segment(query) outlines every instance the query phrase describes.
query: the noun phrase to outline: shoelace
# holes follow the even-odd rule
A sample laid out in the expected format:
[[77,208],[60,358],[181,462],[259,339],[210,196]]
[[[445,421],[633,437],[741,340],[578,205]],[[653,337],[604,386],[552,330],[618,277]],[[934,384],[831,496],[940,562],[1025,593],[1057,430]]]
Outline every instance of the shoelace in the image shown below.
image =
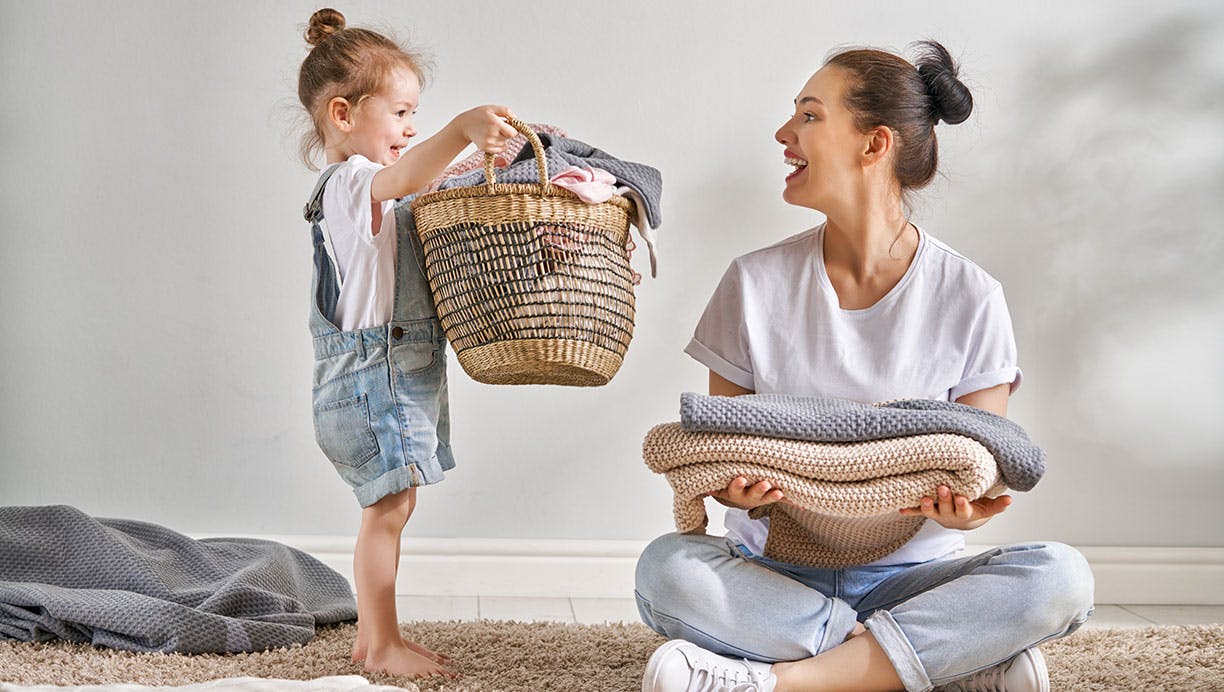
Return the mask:
[[[690,683],[685,692],[758,692],[761,688],[762,680],[746,659],[743,660],[743,668],[723,668],[716,666],[711,666],[708,670],[701,669],[690,679]],[[745,680],[741,677],[746,673],[749,679]]]

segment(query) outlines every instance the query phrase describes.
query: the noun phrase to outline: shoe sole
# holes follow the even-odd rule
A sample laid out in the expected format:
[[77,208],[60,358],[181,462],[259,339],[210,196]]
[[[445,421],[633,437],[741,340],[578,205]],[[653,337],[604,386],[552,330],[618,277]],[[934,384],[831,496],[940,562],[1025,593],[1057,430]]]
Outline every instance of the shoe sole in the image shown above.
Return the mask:
[[657,676],[657,662],[673,650],[686,643],[686,640],[674,639],[665,643],[655,650],[648,661],[644,674],[641,688],[642,692],[658,692],[656,688]]
[[1048,670],[1044,655],[1039,648],[1030,649],[1030,658],[1037,673],[1037,679],[1040,681],[1039,686],[1039,692],[1050,692]]

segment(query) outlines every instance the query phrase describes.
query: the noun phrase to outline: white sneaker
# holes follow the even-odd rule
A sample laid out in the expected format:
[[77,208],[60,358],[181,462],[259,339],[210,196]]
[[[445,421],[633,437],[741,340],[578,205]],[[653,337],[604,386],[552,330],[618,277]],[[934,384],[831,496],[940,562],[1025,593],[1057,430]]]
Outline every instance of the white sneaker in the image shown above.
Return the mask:
[[743,659],[735,659],[715,654],[685,640],[671,640],[659,647],[652,655],[646,667],[642,685],[642,692],[773,692],[778,679],[771,671],[771,664]]
[[1049,692],[1050,688],[1047,668],[1044,656],[1039,649],[1029,648],[1009,660],[938,688],[945,692]]

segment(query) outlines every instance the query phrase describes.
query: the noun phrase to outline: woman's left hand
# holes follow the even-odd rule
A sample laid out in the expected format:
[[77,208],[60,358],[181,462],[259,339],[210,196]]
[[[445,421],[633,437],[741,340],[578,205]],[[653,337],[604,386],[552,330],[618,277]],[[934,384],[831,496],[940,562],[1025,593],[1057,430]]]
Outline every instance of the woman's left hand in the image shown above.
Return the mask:
[[967,530],[974,529],[984,524],[992,517],[1003,512],[1011,503],[1011,496],[1003,495],[996,498],[985,497],[972,501],[961,495],[952,496],[949,487],[940,485],[937,490],[937,498],[924,497],[919,507],[900,509],[901,513],[907,516],[922,516],[932,520],[949,529]]

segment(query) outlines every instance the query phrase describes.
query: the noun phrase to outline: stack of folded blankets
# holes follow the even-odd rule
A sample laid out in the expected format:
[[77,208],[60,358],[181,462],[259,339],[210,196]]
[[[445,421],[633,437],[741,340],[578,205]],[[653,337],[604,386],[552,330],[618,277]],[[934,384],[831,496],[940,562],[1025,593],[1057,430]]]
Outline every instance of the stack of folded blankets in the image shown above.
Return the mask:
[[908,399],[876,404],[864,404],[845,400],[773,395],[722,397],[685,393],[681,399],[681,422],[655,426],[644,439],[643,454],[647,467],[666,476],[674,491],[674,518],[678,532],[696,531],[707,524],[703,498],[741,475],[753,482],[765,480],[782,489],[786,500],[751,510],[751,518],[770,517],[764,557],[793,564],[835,568],[867,563],[890,554],[915,535],[926,518],[902,515],[899,509],[918,506],[923,497],[933,497],[939,484],[972,500],[998,494],[1006,488],[1023,491],[1033,488],[1045,471],[1045,451],[1033,444],[1021,427],[1003,417],[970,406],[934,400]]

